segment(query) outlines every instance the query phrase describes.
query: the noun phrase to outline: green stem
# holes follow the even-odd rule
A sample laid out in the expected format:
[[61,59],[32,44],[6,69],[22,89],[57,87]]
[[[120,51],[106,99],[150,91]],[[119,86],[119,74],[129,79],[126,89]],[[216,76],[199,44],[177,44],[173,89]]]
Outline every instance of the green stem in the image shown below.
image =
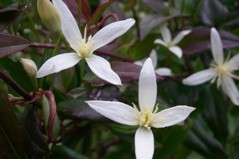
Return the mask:
[[56,46],[53,52],[52,56],[53,56],[58,52],[60,51],[62,42],[62,35],[61,33],[57,41]]
[[80,65],[80,71],[81,83],[82,83],[84,76],[85,60],[81,60]]

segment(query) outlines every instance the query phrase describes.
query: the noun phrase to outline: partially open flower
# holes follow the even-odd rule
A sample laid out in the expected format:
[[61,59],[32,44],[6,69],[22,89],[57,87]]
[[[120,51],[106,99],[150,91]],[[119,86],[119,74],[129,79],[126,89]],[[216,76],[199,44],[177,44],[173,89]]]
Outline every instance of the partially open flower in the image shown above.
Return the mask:
[[24,69],[30,77],[31,77],[35,78],[37,73],[37,67],[35,63],[35,62],[30,59],[21,58],[20,62],[22,63]]
[[51,2],[48,0],[38,0],[37,3],[37,7],[38,13],[40,17],[47,27],[48,27],[52,30],[55,31],[59,31],[61,27],[61,22],[60,17],[58,13]]
[[191,33],[191,30],[185,30],[178,33],[176,37],[172,39],[172,36],[166,24],[165,24],[160,27],[161,31],[161,34],[163,39],[156,39],[155,42],[156,44],[160,44],[166,47],[173,53],[180,58],[182,57],[183,53],[182,54],[182,49],[176,45],[185,37],[185,36]]

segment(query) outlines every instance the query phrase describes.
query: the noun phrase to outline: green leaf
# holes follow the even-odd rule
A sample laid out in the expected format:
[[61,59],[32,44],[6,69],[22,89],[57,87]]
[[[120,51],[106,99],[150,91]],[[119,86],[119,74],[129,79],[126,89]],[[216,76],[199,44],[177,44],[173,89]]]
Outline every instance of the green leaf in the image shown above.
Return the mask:
[[158,34],[150,34],[142,40],[139,40],[134,43],[130,48],[128,51],[128,55],[133,59],[138,60],[140,60],[148,56],[149,56],[150,52],[151,52],[152,48],[156,47],[155,46],[154,42],[157,37],[158,39]]
[[79,154],[75,151],[63,145],[57,146],[59,145],[56,145],[52,147],[52,155],[48,158],[51,159],[86,159],[88,158],[84,156]]
[[18,159],[24,155],[24,147],[23,132],[22,127],[15,113],[11,104],[8,99],[8,93],[6,85],[0,80],[0,118],[0,153],[0,157],[7,158],[18,158]]

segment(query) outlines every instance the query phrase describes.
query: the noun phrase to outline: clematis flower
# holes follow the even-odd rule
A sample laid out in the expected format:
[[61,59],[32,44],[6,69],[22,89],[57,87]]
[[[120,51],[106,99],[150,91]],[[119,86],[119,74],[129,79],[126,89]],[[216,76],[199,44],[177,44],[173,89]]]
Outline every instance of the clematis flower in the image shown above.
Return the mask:
[[211,81],[212,83],[216,81],[217,83],[217,88],[221,87],[223,92],[228,96],[235,105],[239,105],[239,93],[237,88],[232,78],[239,79],[239,77],[232,73],[235,71],[239,69],[239,54],[234,56],[229,61],[228,57],[225,61],[224,58],[223,51],[223,47],[220,36],[215,28],[211,28],[211,45],[212,53],[214,61],[211,65],[211,67],[205,70],[195,73],[183,80],[184,85],[191,85],[189,86],[198,85],[204,83],[208,81]]
[[[171,69],[164,67],[163,67],[156,69],[157,67],[157,63],[158,59],[156,51],[153,49],[150,54],[150,57],[152,61],[152,63],[156,73],[157,74],[161,76],[171,76],[172,74],[172,73]],[[133,62],[138,65],[143,66],[143,64],[145,60],[144,58],[144,60]]]
[[106,45],[120,36],[130,29],[134,25],[135,21],[134,19],[129,19],[112,23],[106,26],[96,33],[93,37],[91,36],[87,37],[86,28],[84,34],[83,38],[75,20],[73,16],[70,11],[62,0],[53,0],[53,4],[55,8],[59,14],[61,19],[61,30],[64,36],[70,45],[70,47],[75,51],[68,53],[64,53],[53,57],[47,60],[42,66],[37,73],[37,77],[40,78],[53,73],[56,73],[62,70],[72,67],[78,63],[79,61],[84,59],[93,73],[102,79],[116,85],[121,85],[121,81],[118,75],[112,70],[109,62],[103,58],[93,54],[94,51]]
[[135,105],[132,107],[126,104],[120,102],[112,101],[99,101],[95,100],[91,101],[85,101],[89,106],[99,113],[112,120],[119,123],[132,126],[139,126],[136,132],[135,137],[135,153],[137,159],[150,159],[153,157],[154,149],[154,137],[150,127],[158,128],[162,128],[174,125],[181,122],[186,119],[189,115],[194,109],[193,107],[183,106],[178,106],[170,108],[157,112],[158,109],[156,104],[157,92],[157,88],[155,72],[152,63],[152,61],[149,57],[145,62],[141,71],[139,81],[139,110]]
[[183,39],[183,38],[191,32],[191,30],[187,30],[181,31],[173,40],[171,34],[167,26],[168,25],[163,25],[160,27],[162,38],[164,39],[156,39],[155,42],[156,44],[160,44],[166,47],[173,53],[180,58],[182,57],[182,49],[176,45]]

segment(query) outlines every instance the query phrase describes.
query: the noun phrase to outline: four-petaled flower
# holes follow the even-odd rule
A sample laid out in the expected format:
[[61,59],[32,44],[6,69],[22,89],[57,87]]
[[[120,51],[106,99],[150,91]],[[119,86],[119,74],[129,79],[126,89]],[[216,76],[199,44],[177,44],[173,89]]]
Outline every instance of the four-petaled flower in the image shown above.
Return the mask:
[[121,85],[121,81],[119,77],[111,68],[110,63],[106,60],[98,56],[93,54],[94,51],[101,47],[106,45],[114,40],[123,34],[131,28],[136,21],[133,19],[129,19],[112,23],[106,26],[99,31],[92,37],[90,36],[87,38],[86,28],[84,34],[83,38],[75,20],[73,16],[70,11],[62,0],[53,0],[53,4],[60,16],[61,20],[61,29],[64,36],[70,45],[70,46],[75,52],[61,54],[51,58],[44,63],[37,73],[37,77],[40,78],[53,73],[56,73],[62,70],[72,67],[77,64],[80,60],[85,59],[90,69],[99,77],[104,80],[116,85]]
[[[158,59],[156,51],[153,49],[150,54],[150,57],[152,61],[153,65],[154,68],[156,73],[161,76],[171,76],[172,74],[172,73],[171,69],[164,67],[157,68]],[[142,66],[143,66],[144,62],[146,59],[144,59],[140,61],[136,61],[135,64]]]
[[183,38],[191,32],[191,30],[187,30],[181,31],[173,40],[171,34],[166,24],[165,24],[161,26],[160,29],[163,40],[161,39],[156,39],[155,42],[156,44],[160,44],[166,47],[173,53],[180,58],[182,57],[182,49],[180,47],[176,46]]
[[231,100],[235,105],[239,105],[239,93],[237,88],[232,78],[239,79],[239,77],[232,73],[235,71],[239,69],[239,55],[237,55],[233,57],[229,60],[228,59],[224,60],[223,49],[223,47],[221,39],[216,29],[212,27],[211,32],[211,48],[214,61],[209,69],[204,70],[196,73],[183,80],[184,85],[198,85],[210,80],[213,82],[217,81],[217,87],[221,87],[223,91]]
[[140,110],[135,105],[134,108],[126,104],[120,102],[110,101],[99,101],[95,100],[91,101],[86,101],[90,107],[99,113],[112,120],[119,123],[132,126],[139,126],[136,132],[135,137],[135,151],[137,159],[150,159],[153,157],[154,149],[154,137],[152,132],[150,128],[153,127],[158,128],[162,128],[174,125],[181,122],[186,119],[189,115],[195,108],[186,106],[178,106],[170,108],[157,112],[157,106],[155,106],[157,95],[157,88],[155,71],[153,67],[152,62],[149,57],[145,62],[141,71],[139,79],[139,104]]

